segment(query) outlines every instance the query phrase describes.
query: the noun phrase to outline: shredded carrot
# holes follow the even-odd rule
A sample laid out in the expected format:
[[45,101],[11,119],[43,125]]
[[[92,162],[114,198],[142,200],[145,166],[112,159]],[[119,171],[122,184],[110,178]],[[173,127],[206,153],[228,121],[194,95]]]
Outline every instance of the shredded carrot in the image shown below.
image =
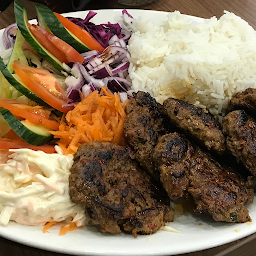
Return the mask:
[[124,144],[123,129],[124,123],[126,119],[125,104],[121,103],[119,94],[115,93],[114,96],[106,87],[102,87],[101,93],[95,91],[90,94],[79,103],[77,104],[75,108],[67,113],[66,116],[61,119],[59,129],[58,131],[51,131],[55,138],[59,138],[58,144],[65,154],[74,154],[80,145],[92,141],[111,142],[117,144]]
[[70,222],[66,224],[61,226],[59,234],[61,236],[66,235],[67,232],[76,230],[77,228],[75,222]]
[[49,233],[48,229],[50,228],[58,222],[55,221],[50,222],[46,223],[43,229],[43,233]]

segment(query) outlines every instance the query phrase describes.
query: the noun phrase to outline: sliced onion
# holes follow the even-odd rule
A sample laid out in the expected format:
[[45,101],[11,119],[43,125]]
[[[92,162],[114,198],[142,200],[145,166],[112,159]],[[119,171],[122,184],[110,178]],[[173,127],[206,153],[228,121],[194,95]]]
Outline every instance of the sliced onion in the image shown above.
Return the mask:
[[84,85],[82,88],[83,97],[85,98],[86,97],[92,92],[90,85]]
[[116,41],[112,44],[109,46],[118,46],[124,48],[126,48],[126,42],[124,40],[120,39],[117,41]]
[[89,62],[86,66],[86,68],[90,70],[96,67],[97,67],[97,66],[102,64],[101,60],[97,57],[96,57],[91,60]]
[[108,80],[107,85],[107,86],[111,91],[116,92],[125,92],[127,91],[127,87],[119,81],[115,79],[111,79],[113,80]]
[[102,79],[102,78],[114,76],[121,73],[125,71],[129,68],[129,65],[128,58],[130,58],[130,55],[127,49],[125,49],[119,46],[109,46],[104,52],[91,60],[86,64],[86,68],[89,74],[93,76],[94,78],[98,79]]
[[91,60],[92,59],[100,54],[100,52],[96,50],[91,50],[93,51],[89,51],[81,54],[84,58],[84,64]]
[[114,56],[113,58],[108,60],[103,63],[101,61],[97,56],[96,58],[89,62],[86,66],[86,67],[88,70],[90,74],[91,74],[106,66],[114,61]]
[[106,85],[107,84],[112,81],[114,80],[120,82],[118,83],[123,83],[126,88],[130,88],[132,85],[132,83],[127,80],[127,79],[119,77],[106,77],[108,78],[104,78],[103,81]]
[[79,91],[83,86],[85,82],[85,80],[81,72],[80,68],[79,63],[74,63],[74,64],[71,70],[71,74],[74,76],[68,76],[65,80],[65,85],[68,87],[67,92],[67,97],[73,101],[77,101],[80,99],[80,95]]
[[98,55],[101,53],[99,51],[95,50],[90,50],[92,51],[88,51],[80,54],[84,57],[84,58],[92,56]]
[[121,102],[125,102],[128,98],[128,96],[126,92],[120,92],[120,98]]
[[16,24],[14,24],[16,23],[12,24],[5,28],[4,33],[3,31],[2,41],[3,39],[3,44],[6,50],[7,49],[12,48],[14,45],[16,37],[16,35],[18,28]]
[[93,83],[91,81],[89,84],[91,91],[93,91],[97,90],[97,89]]
[[75,63],[72,68],[71,70],[71,74],[74,76],[69,76],[65,79],[65,83],[68,88],[70,88],[70,87],[76,90],[80,90],[84,84],[85,81],[83,76],[80,70],[80,65],[79,67],[78,63]]
[[129,62],[124,62],[126,63],[122,63],[116,67],[116,68],[112,70],[112,74],[114,75],[124,71],[128,69],[130,64]]
[[117,35],[114,35],[109,41],[109,45],[111,45],[115,43],[117,41],[119,41],[119,39]]
[[77,62],[78,66],[79,64],[80,70],[85,80],[89,83],[93,83],[96,88],[98,89],[102,88],[100,87],[105,85],[104,84],[102,80],[98,79],[96,79],[89,74],[86,70],[84,66],[78,63]]
[[130,54],[126,47],[125,48],[120,46],[114,46],[112,45],[107,48],[110,53],[111,54],[116,55],[114,54],[121,53],[122,53],[126,55],[128,59],[129,57],[130,59]]
[[111,76],[113,75],[111,69],[109,65],[105,65],[107,66],[103,66],[102,68],[97,67],[94,69],[88,72],[89,74],[93,75],[94,78],[99,79],[100,79]]
[[75,102],[75,101],[79,101],[80,99],[80,95],[79,90],[75,89],[71,87],[70,86],[67,90],[66,94],[68,98]]

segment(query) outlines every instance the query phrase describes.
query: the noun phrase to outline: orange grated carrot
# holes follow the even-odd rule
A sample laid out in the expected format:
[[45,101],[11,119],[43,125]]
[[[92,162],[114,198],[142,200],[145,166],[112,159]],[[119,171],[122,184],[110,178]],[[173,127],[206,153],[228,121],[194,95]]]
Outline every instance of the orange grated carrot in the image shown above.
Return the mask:
[[67,232],[76,230],[77,228],[75,222],[70,222],[66,224],[61,226],[60,230],[59,235],[62,236],[67,234]]
[[43,233],[49,233],[48,229],[50,228],[57,223],[56,221],[52,221],[47,223],[46,223],[43,229]]
[[90,141],[107,141],[118,144],[124,144],[123,130],[123,126],[126,119],[125,106],[128,103],[123,104],[120,100],[120,95],[116,93],[113,95],[109,89],[103,86],[101,92],[95,91],[90,94],[80,102],[76,106],[73,110],[69,111],[61,120],[58,131],[51,131],[55,138],[59,138],[58,144],[65,154],[74,154],[82,143],[87,143]]

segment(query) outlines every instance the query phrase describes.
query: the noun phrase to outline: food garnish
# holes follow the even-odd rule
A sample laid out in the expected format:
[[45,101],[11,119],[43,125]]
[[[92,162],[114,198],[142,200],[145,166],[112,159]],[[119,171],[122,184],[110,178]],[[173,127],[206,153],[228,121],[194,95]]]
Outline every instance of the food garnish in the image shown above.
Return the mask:
[[60,138],[58,144],[65,154],[74,154],[82,143],[87,143],[90,141],[94,141],[111,142],[117,144],[123,144],[123,126],[126,119],[126,114],[124,110],[124,104],[120,100],[120,95],[116,93],[114,95],[106,88],[102,86],[102,92],[94,91],[77,104],[74,109],[68,112],[64,118],[62,118],[59,128],[59,131],[51,131],[55,138]]

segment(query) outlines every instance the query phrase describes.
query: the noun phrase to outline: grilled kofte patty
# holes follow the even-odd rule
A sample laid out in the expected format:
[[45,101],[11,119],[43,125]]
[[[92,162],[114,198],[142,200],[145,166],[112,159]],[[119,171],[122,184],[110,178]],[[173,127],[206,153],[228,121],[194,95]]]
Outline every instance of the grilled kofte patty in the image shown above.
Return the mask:
[[178,197],[182,197],[186,189],[192,196],[197,206],[196,210],[200,212],[208,212],[216,221],[237,222],[245,222],[250,220],[249,213],[244,204],[252,202],[254,194],[252,189],[248,189],[240,176],[227,169],[220,166],[209,154],[205,153],[198,147],[189,142],[185,137],[177,133],[173,133],[162,136],[159,140],[159,142],[155,148],[153,156],[160,172],[160,179],[170,198],[174,199]]
[[246,222],[250,220],[248,209],[243,204],[253,203],[254,193],[253,189],[246,187],[245,183],[241,177],[229,169],[225,169],[221,166],[207,154],[198,149],[192,163],[190,171],[190,186],[188,190],[193,197],[197,206],[196,210],[200,212],[207,212],[212,216],[215,221],[238,222]]
[[179,128],[183,132],[199,141],[201,144],[205,145],[208,149],[212,149],[219,153],[223,153],[225,150],[225,138],[221,130],[220,125],[216,119],[210,113],[206,113],[200,108],[198,108],[192,104],[187,103],[184,101],[172,98],[168,98],[168,99],[164,101],[163,106],[165,111],[171,120],[172,123]]
[[237,110],[229,113],[223,118],[223,133],[227,136],[226,141],[227,147],[230,151],[237,159],[237,160],[242,162],[247,169],[256,177],[256,120],[252,118],[243,110]]
[[251,113],[254,113],[255,115],[256,107],[256,89],[250,88],[249,88],[244,91],[238,93],[233,96],[230,101],[228,109],[228,112],[235,110],[245,110]]
[[171,200],[183,197],[187,190],[189,185],[189,175],[190,161],[194,153],[194,149],[185,137],[176,133],[170,133],[172,134],[165,135],[160,138],[154,150],[153,157],[155,163],[160,173],[160,180],[164,188],[167,192]]
[[84,144],[80,147],[74,157],[74,163],[72,167],[69,180],[71,201],[79,204],[84,207],[88,220],[95,225],[100,225],[102,232],[119,233],[123,232],[132,233],[135,237],[138,234],[151,234],[156,232],[166,222],[173,221],[173,214],[167,194],[162,188],[158,188],[152,181],[148,174],[140,169],[136,161],[131,159],[130,153],[130,149],[110,143],[101,143],[96,141]]
[[127,119],[124,125],[124,134],[129,144],[134,150],[136,159],[142,167],[146,169],[152,176],[158,179],[158,173],[155,169],[152,160],[152,156],[153,150],[157,142],[159,137],[165,133],[164,122],[159,109],[159,105],[153,97],[151,97],[149,93],[139,91],[138,93],[134,94],[135,98],[129,101],[126,107]]

